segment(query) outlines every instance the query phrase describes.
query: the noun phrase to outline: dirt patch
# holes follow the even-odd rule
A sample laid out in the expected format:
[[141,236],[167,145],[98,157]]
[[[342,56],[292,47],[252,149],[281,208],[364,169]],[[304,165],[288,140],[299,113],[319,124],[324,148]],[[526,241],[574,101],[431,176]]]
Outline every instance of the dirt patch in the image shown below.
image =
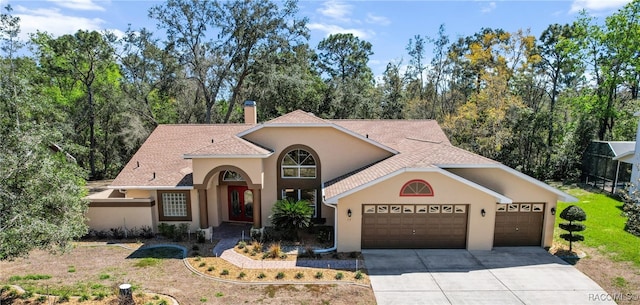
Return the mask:
[[[602,253],[597,249],[581,246],[576,247],[574,244],[574,252],[586,254],[583,258],[575,258],[567,260],[571,263],[579,270],[588,276],[601,286],[608,294],[608,298],[615,300],[619,305],[625,305],[640,304],[640,268],[628,262],[615,262]],[[550,253],[563,257],[570,254],[566,248],[551,248]]]
[[370,287],[347,285],[257,285],[249,284],[241,285],[218,282],[195,274],[186,268],[181,259],[162,259],[159,263],[143,267],[135,267],[139,259],[128,258],[141,244],[134,244],[127,248],[99,243],[82,243],[63,255],[52,254],[44,251],[33,251],[29,258],[17,259],[11,262],[0,262],[0,284],[10,284],[9,277],[37,273],[50,275],[51,278],[38,281],[37,285],[52,288],[80,283],[94,283],[109,287],[115,287],[123,283],[130,283],[139,288],[134,293],[142,291],[164,294],[174,297],[182,304],[339,304],[375,304],[375,297]]

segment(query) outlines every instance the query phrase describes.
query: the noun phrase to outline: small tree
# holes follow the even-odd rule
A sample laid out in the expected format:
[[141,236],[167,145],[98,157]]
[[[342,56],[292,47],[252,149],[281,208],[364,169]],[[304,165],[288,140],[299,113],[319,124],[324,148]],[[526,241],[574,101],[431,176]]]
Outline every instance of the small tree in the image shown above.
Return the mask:
[[574,234],[574,232],[580,232],[586,230],[586,225],[578,223],[573,223],[587,220],[586,219],[586,214],[584,210],[577,206],[571,205],[563,210],[559,217],[570,222],[564,223],[559,224],[559,227],[564,230],[570,233],[561,234],[560,237],[569,242],[569,251],[572,252],[572,242],[580,241],[584,241],[584,236],[578,234]]
[[280,229],[286,232],[288,237],[293,239],[297,239],[297,229],[308,228],[311,224],[311,218],[313,214],[313,209],[309,206],[309,202],[305,200],[295,201],[288,199],[277,200],[272,210],[271,223],[278,229]]

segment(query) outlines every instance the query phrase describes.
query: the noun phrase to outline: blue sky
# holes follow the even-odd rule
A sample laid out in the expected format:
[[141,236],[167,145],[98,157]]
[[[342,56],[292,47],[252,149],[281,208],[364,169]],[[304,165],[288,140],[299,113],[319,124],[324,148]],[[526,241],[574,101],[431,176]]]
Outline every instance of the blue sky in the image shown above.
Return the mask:
[[[509,32],[529,29],[536,38],[549,24],[573,22],[580,10],[585,9],[592,15],[601,18],[611,14],[632,0],[550,0],[524,1],[516,0],[494,1],[358,1],[333,1],[299,1],[300,15],[308,18],[311,37],[309,44],[315,48],[318,42],[330,34],[348,32],[372,43],[374,54],[370,58],[370,65],[376,75],[381,74],[388,62],[409,61],[405,49],[410,38],[418,34],[425,37],[435,37],[440,24],[444,24],[450,39],[474,34],[482,28],[500,28]],[[124,32],[129,24],[135,29],[143,27],[156,30],[155,21],[148,18],[148,9],[161,1],[89,0],[58,0],[36,1],[0,0],[1,7],[11,4],[14,10],[13,14],[20,17],[24,37],[38,30],[58,35],[73,33],[80,29],[93,30],[109,30],[119,33]]]

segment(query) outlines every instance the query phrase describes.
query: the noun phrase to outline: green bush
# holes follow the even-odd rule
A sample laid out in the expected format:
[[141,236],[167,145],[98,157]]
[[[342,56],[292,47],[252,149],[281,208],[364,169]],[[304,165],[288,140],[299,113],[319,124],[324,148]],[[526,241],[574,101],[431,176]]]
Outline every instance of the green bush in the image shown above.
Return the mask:
[[357,279],[358,280],[363,278],[363,274],[361,270],[357,270],[354,276],[356,280]]
[[630,233],[636,236],[640,236],[640,203],[630,202],[626,202],[623,207],[625,213],[628,218],[625,226],[625,230]]
[[335,276],[336,281],[337,280],[339,280],[343,279],[344,275],[342,272],[338,272]]
[[580,207],[573,205],[566,207],[561,213],[559,217],[569,222],[559,224],[559,227],[564,230],[570,232],[565,234],[560,234],[560,237],[569,242],[569,251],[572,252],[572,243],[578,241],[583,241],[585,237],[574,232],[580,232],[585,230],[587,226],[575,222],[586,221],[586,213]]
[[272,209],[271,223],[278,229],[287,233],[288,239],[297,239],[297,230],[299,229],[308,228],[311,224],[311,218],[313,214],[313,209],[309,206],[309,202],[305,200],[295,201],[288,199],[277,200]]

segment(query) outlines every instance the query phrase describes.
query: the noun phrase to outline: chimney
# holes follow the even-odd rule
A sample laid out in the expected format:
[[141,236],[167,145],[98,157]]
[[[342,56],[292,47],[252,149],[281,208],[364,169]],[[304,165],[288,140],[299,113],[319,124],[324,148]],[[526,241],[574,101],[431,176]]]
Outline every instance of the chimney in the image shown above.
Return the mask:
[[244,109],[244,120],[245,124],[248,124],[253,125],[257,124],[257,115],[256,102],[254,101],[245,101],[243,105]]

